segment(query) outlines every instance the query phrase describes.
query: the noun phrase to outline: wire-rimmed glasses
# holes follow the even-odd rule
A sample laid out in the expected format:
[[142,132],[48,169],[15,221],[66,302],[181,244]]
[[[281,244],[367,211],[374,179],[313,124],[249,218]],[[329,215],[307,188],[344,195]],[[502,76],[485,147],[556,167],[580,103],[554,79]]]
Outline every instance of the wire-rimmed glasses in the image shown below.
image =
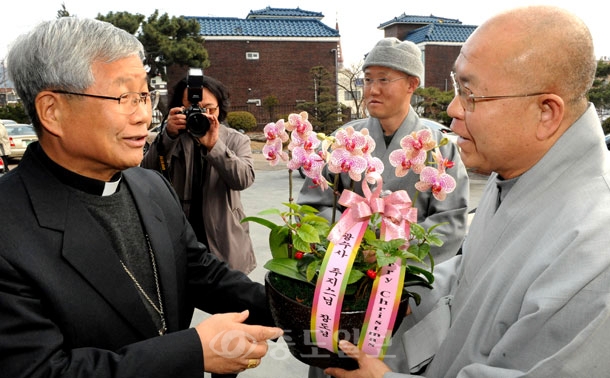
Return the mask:
[[466,111],[470,112],[474,112],[475,108],[475,103],[479,101],[485,101],[505,99],[512,98],[529,97],[547,94],[551,94],[547,92],[539,92],[526,94],[512,95],[505,95],[483,96],[475,96],[469,88],[460,85],[455,76],[455,72],[451,72],[450,76],[451,76],[455,94],[455,97],[458,97],[462,106]]
[[151,109],[155,109],[159,101],[159,96],[157,91],[143,92],[127,92],[122,94],[118,97],[107,96],[83,93],[73,92],[61,90],[52,90],[53,93],[82,96],[103,99],[113,100],[117,101],[119,114],[130,115],[136,112],[140,103],[149,104]]
[[378,83],[380,87],[384,87],[388,85],[393,82],[403,79],[404,79],[408,78],[406,76],[402,76],[394,79],[386,78],[388,77],[383,77],[375,79],[367,77],[364,78],[364,87],[371,87],[374,83]]

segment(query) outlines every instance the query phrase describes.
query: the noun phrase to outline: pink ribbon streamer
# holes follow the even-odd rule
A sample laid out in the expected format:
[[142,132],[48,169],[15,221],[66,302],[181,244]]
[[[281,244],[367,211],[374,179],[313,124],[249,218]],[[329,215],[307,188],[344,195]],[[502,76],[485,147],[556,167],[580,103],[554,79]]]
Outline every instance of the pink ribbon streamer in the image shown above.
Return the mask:
[[[319,346],[338,353],[337,336],[340,314],[346,282],[362,236],[372,214],[380,213],[382,217],[381,234],[385,241],[399,238],[408,240],[410,233],[410,223],[417,222],[417,210],[412,207],[412,203],[406,191],[402,190],[394,192],[387,196],[381,198],[382,178],[378,173],[371,173],[366,178],[374,180],[377,184],[375,191],[371,192],[367,179],[363,180],[362,186],[364,197],[348,190],[344,191],[338,202],[347,209],[327,237],[331,242],[323,263],[316,289],[312,311],[312,340]],[[382,359],[396,318],[404,281],[404,265],[400,259],[393,264],[382,268],[379,275],[376,279],[367,310],[359,345],[366,353]],[[334,285],[328,287],[329,282]]]
[[364,323],[358,344],[359,348],[368,355],[382,359],[385,354],[398,311],[404,282],[405,267],[401,260],[397,258],[396,262],[382,268],[379,276],[376,278],[368,305]]

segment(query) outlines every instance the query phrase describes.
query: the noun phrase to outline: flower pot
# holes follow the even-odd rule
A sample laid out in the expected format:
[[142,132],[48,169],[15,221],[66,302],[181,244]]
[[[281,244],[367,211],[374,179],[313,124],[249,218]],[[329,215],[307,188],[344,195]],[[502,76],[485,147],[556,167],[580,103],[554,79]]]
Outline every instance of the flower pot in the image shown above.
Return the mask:
[[[293,356],[305,364],[321,368],[338,367],[348,370],[353,370],[358,367],[357,362],[340,351],[338,354],[331,352],[324,348],[314,345],[310,336],[311,306],[300,302],[284,294],[282,290],[291,286],[311,286],[306,283],[282,276],[272,272],[268,272],[265,277],[266,294],[272,315],[277,326],[284,330],[284,338]],[[366,309],[356,311],[343,311],[341,315],[338,335],[339,339],[346,339],[354,344],[358,343],[361,329],[366,313]],[[408,298],[400,300],[399,314],[406,314],[408,303]],[[397,330],[404,316],[398,315],[392,332]],[[310,289],[313,293],[313,285]]]

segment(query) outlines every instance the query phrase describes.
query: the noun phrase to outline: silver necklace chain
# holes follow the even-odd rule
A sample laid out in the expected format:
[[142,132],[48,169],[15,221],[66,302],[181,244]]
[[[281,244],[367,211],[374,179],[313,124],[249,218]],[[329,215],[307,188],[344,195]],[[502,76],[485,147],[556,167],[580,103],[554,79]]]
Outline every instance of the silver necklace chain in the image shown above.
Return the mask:
[[121,258],[120,262],[123,268],[132,280],[137,288],[147,301],[160,316],[162,328],[158,331],[159,335],[164,335],[167,330],[166,323],[163,306],[157,270],[156,261],[148,235],[146,235],[146,239],[148,247],[148,251],[150,256],[152,265],[155,284],[159,303],[159,307],[153,302],[149,296],[144,290],[138,281],[133,274],[128,268]]

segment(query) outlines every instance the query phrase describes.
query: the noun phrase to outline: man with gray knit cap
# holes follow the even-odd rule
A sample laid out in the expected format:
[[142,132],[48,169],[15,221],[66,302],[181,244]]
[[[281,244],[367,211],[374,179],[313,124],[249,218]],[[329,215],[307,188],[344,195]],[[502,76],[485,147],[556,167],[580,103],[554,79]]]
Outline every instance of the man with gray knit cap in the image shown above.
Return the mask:
[[[416,193],[415,184],[419,179],[419,175],[410,173],[403,177],[396,177],[389,160],[390,153],[400,148],[401,139],[415,131],[425,128],[411,105],[411,99],[414,92],[419,86],[424,70],[419,48],[411,41],[401,41],[395,38],[384,38],[378,42],[366,56],[363,66],[364,76],[364,100],[370,117],[353,121],[344,126],[351,126],[356,130],[368,129],[371,137],[375,140],[376,146],[372,154],[383,162],[385,168],[382,174],[384,191],[406,190],[411,198],[417,198],[414,205],[417,209],[418,223],[427,229],[437,223],[445,224],[435,229],[444,242],[443,247],[432,247],[435,264],[444,261],[457,254],[465,234],[469,193],[468,176],[457,149],[453,143],[440,147],[442,155],[455,163],[453,168],[447,169],[447,173],[455,178],[457,185],[454,191],[443,201],[436,200],[430,191]],[[307,178],[300,191],[298,203],[311,205],[319,210],[321,215],[332,220],[333,196],[333,189],[323,191],[313,185],[310,178]],[[350,188],[350,177],[346,174],[342,174],[336,189],[340,192],[345,188]],[[311,367],[309,374],[309,378],[326,377],[321,369]],[[361,185],[355,185],[353,191],[363,196]],[[334,182],[334,175],[326,171],[325,175],[329,182]],[[441,133],[433,130],[433,134],[439,142],[443,137]]]
[[[415,198],[415,184],[419,179],[418,175],[410,173],[403,177],[396,177],[389,160],[389,153],[400,148],[400,140],[405,136],[415,131],[425,128],[420,122],[418,116],[410,104],[413,93],[419,86],[424,69],[419,48],[411,41],[401,41],[395,38],[384,38],[366,55],[363,67],[364,75],[364,100],[370,117],[353,121],[344,126],[351,126],[356,130],[367,128],[376,145],[372,155],[379,158],[384,163],[383,182],[383,189],[392,191],[406,190],[411,198]],[[435,229],[442,237],[445,244],[441,247],[433,247],[433,253],[436,264],[456,254],[464,237],[469,193],[469,184],[466,170],[462,162],[456,146],[450,143],[441,147],[442,155],[456,164],[446,171],[457,180],[457,188],[443,201],[437,201],[430,192],[419,192],[416,203],[418,214],[418,223],[427,228],[438,223],[448,223]],[[321,216],[332,220],[333,189],[323,191],[307,178],[300,191],[298,203],[311,205],[319,210]],[[340,193],[345,188],[350,188],[350,177],[343,173],[337,189]],[[356,184],[354,191],[362,196],[361,186]],[[334,181],[333,174],[325,172],[330,183]],[[440,141],[442,134],[433,130],[434,136]]]

